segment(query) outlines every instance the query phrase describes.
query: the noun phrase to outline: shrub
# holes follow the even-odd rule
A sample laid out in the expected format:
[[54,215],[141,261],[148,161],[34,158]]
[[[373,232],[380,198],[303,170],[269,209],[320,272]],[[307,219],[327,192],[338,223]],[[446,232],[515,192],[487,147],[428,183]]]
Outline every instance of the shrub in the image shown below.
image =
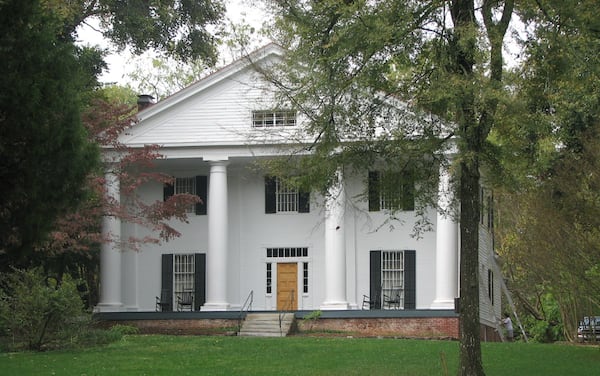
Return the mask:
[[4,276],[0,285],[0,335],[9,338],[15,348],[25,347],[31,350],[40,350],[51,343],[58,341],[67,341],[86,324],[87,320],[82,320],[83,304],[76,288],[76,283],[67,275],[59,285],[56,280],[47,278],[43,274],[39,268],[30,270],[16,270]]
[[112,326],[109,331],[117,333],[121,335],[121,336],[128,335],[138,334],[139,333],[139,329],[138,328],[134,326],[124,325],[117,324],[117,325]]

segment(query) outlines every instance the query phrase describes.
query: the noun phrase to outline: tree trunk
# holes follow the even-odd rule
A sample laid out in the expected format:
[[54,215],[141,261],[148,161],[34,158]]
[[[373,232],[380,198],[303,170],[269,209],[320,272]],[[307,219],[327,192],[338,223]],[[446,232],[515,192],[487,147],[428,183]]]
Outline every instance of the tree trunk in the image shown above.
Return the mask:
[[459,128],[460,182],[459,192],[460,206],[460,326],[459,376],[478,376],[485,375],[481,357],[479,311],[479,216],[479,157],[485,138],[482,127],[478,125],[476,112],[474,68],[477,51],[476,31],[478,26],[475,16],[474,1],[452,0],[451,11],[454,27],[454,33],[451,41],[454,52],[454,62],[455,72],[460,79],[460,95],[457,96],[456,111]]
[[480,337],[479,306],[479,237],[478,233],[479,225],[479,164],[476,157],[469,161],[461,162],[460,193],[460,244],[461,248],[460,263],[460,348],[459,374],[464,376],[469,375],[485,375],[481,358]]

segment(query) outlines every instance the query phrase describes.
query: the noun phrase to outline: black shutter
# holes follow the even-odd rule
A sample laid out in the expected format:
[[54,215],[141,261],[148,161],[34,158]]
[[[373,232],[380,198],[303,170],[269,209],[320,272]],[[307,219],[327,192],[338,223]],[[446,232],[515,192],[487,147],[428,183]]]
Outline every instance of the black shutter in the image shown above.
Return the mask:
[[172,305],[173,289],[173,254],[162,254],[161,273],[161,297],[166,296],[170,298],[168,301],[168,306],[165,307],[164,311],[172,311],[173,309]]
[[380,177],[379,172],[375,171],[369,171],[368,178],[368,191],[369,211],[380,211]]
[[201,307],[206,301],[206,254],[200,253],[195,253],[195,263],[194,286],[195,295],[194,298],[194,310],[198,311]]
[[201,200],[201,202],[195,204],[195,215],[207,215],[207,176],[196,176],[196,194]]
[[402,208],[400,209],[410,211],[414,210],[414,198],[415,194],[414,181],[414,176],[412,172],[407,172],[405,171],[402,176],[402,200],[401,202]]
[[265,213],[269,214],[272,213],[276,213],[276,178],[271,176],[265,176]]
[[298,193],[298,212],[301,213],[309,213],[310,211],[310,191],[304,191],[300,190]]
[[163,187],[163,201],[167,201],[170,197],[174,195],[174,184],[171,184],[165,183]]
[[413,250],[404,251],[404,265],[405,267],[404,272],[405,298],[404,305],[404,309],[416,309],[416,252]]
[[370,299],[375,302],[374,306],[370,309],[381,309],[381,296],[382,292],[381,273],[381,251],[370,251]]

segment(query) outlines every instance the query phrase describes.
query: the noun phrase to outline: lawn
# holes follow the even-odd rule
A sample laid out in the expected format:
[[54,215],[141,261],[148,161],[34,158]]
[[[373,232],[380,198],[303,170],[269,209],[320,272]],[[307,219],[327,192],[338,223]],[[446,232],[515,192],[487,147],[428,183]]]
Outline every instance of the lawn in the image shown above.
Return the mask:
[[[446,363],[450,375],[456,374],[458,351],[458,343],[449,341],[350,338],[319,338],[303,337],[269,338],[186,336],[147,336],[133,335],[108,346],[76,351],[67,351],[40,353],[0,353],[0,374],[5,375],[247,375],[444,375],[442,363]],[[514,343],[482,343],[482,349],[486,375],[585,375],[600,374],[600,348],[595,346],[551,345]]]

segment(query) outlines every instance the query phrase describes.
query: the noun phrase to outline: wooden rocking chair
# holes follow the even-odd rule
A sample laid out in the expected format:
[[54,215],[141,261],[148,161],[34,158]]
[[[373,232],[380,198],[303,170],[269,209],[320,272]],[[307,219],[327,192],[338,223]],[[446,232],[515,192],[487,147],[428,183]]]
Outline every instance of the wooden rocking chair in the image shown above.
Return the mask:
[[170,291],[168,290],[161,290],[161,295],[160,297],[156,296],[156,311],[160,311],[163,312],[167,311],[171,311],[171,298]]
[[177,310],[180,311],[187,310],[192,311],[194,310],[193,301],[194,299],[193,292],[189,291],[186,291],[177,296]]

